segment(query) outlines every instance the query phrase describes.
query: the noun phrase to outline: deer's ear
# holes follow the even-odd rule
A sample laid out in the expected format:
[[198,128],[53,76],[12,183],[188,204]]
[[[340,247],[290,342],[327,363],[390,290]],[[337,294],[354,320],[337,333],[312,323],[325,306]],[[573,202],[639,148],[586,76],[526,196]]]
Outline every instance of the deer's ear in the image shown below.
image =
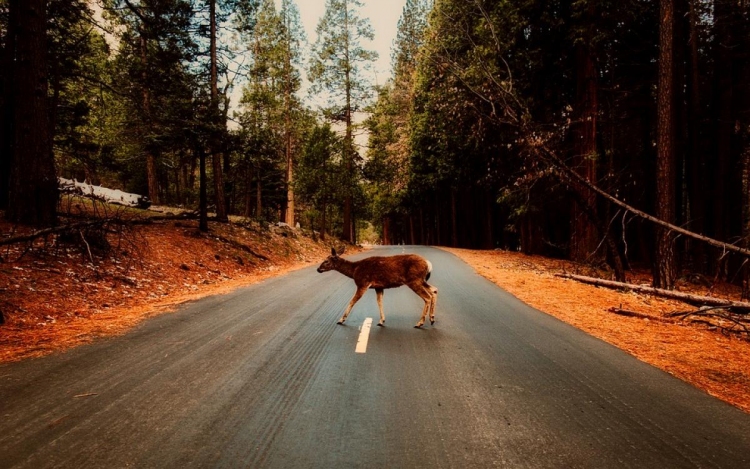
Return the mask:
[[346,250],[346,246],[344,244],[340,249],[339,253],[338,253],[339,255],[344,254],[345,250]]
[[331,247],[331,255],[335,257],[336,255],[337,257],[337,255],[336,251],[334,247]]

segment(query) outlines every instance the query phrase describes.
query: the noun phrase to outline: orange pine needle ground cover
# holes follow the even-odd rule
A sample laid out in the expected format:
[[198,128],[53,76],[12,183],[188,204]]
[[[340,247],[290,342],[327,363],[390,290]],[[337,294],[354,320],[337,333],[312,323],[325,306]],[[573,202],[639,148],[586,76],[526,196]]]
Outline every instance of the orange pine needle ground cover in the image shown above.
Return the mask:
[[[445,249],[468,263],[480,274],[533,307],[587,332],[709,393],[750,413],[750,341],[708,330],[704,325],[678,323],[674,324],[640,318],[620,316],[607,311],[611,306],[660,318],[671,312],[695,310],[696,307],[679,302],[646,295],[603,288],[556,277],[553,274],[565,272],[591,275],[580,270],[585,268],[570,262],[504,251],[479,251],[459,249]],[[646,273],[628,275],[630,283],[647,284],[651,281]],[[683,283],[678,286],[681,290],[703,295],[708,294],[707,290]],[[714,296],[729,297],[734,292],[731,286],[723,285],[718,295],[715,289]]]

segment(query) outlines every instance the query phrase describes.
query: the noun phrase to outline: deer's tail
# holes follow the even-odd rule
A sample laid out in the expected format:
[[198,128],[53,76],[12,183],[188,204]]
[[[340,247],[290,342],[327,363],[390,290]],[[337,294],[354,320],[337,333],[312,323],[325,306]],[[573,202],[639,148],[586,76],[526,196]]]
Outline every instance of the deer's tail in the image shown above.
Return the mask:
[[427,274],[425,278],[425,281],[429,280],[432,270],[432,265],[430,261],[426,260],[428,269]]

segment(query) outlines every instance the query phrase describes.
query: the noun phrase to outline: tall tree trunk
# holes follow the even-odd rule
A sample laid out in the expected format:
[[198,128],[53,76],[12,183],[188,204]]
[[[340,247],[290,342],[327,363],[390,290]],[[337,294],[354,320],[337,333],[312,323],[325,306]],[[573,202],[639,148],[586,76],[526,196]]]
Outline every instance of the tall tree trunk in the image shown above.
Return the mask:
[[456,189],[452,188],[451,191],[451,247],[458,247],[458,228],[457,224]]
[[11,13],[11,18],[17,18],[17,45],[13,78],[15,99],[14,114],[14,143],[7,217],[11,221],[38,226],[53,226],[57,220],[58,185],[52,149],[52,136],[49,129],[47,67],[46,0],[25,0],[10,4],[17,9],[17,14]]
[[244,189],[245,206],[244,217],[249,219],[252,215],[252,170],[249,164],[245,172],[245,191]]
[[327,229],[327,224],[326,226],[327,220],[326,221],[327,217],[326,218],[327,212],[327,204],[323,204],[322,211],[321,223],[320,232],[320,238],[323,242],[325,240]]
[[256,216],[258,219],[262,218],[262,188],[261,173],[259,168],[256,168]]
[[9,0],[9,10],[8,25],[4,39],[0,66],[4,72],[0,76],[0,209],[4,210],[8,208],[10,185],[10,175],[13,157],[14,125],[14,105],[16,97],[13,91],[15,85],[14,80],[15,72],[14,63],[17,45],[16,27],[18,20],[17,18],[20,0]]
[[715,79],[717,111],[716,148],[716,169],[714,185],[716,192],[712,209],[714,220],[714,238],[727,241],[727,200],[730,160],[731,162],[731,142],[734,123],[732,117],[733,91],[732,30],[730,24],[732,12],[729,2],[725,0],[715,0],[714,5],[715,37],[714,42],[715,46]]
[[426,243],[425,231],[424,212],[422,207],[420,205],[419,214],[419,234],[420,232],[419,240],[419,244],[421,245],[425,245]]
[[[286,205],[284,209],[284,221],[291,227],[295,227],[295,200],[293,184],[293,171],[294,167],[293,154],[292,121],[292,111],[293,101],[292,90],[293,86],[292,81],[292,77],[294,69],[292,62],[291,40],[290,36],[285,38],[284,77],[285,138],[286,170],[285,182],[287,191]],[[289,34],[290,29],[289,20],[289,13],[284,17],[286,34]]]
[[409,215],[409,242],[412,246],[416,244],[414,240],[414,215],[410,214]]
[[[675,148],[674,109],[675,102],[674,75],[675,66],[674,61],[674,0],[660,0],[660,48],[658,74],[657,131],[656,192],[656,217],[669,223],[675,223]],[[673,289],[676,276],[676,261],[674,253],[674,239],[669,230],[657,226],[656,233],[653,278],[654,287],[668,289]]]
[[[742,216],[741,223],[742,246],[746,249],[750,249],[750,125],[746,121],[742,130],[743,149],[742,147],[741,161],[742,173],[741,181],[742,185]],[[742,299],[750,299],[750,260],[746,258],[741,267],[742,281]]]
[[391,220],[389,216],[385,216],[382,221],[383,225],[382,241],[383,245],[390,245],[392,244],[390,224],[391,224]]
[[[742,169],[742,220],[741,233],[745,249],[750,247],[750,85],[750,53],[750,24],[746,21],[738,23],[736,32],[739,38],[737,52],[737,80],[742,97],[738,104],[739,110],[737,124],[741,148],[740,155],[740,161]],[[742,267],[743,289],[743,299],[750,299],[750,262],[745,262]],[[748,18],[750,14],[750,0],[742,0],[738,17]]]
[[[596,65],[588,41],[576,45],[576,79],[577,83],[576,98],[577,123],[573,127],[573,168],[582,176],[592,182],[596,182],[597,152],[598,85]],[[578,202],[573,201],[570,249],[570,259],[581,262],[588,260],[596,248],[598,243],[595,226],[590,222],[590,218],[585,214],[585,210],[593,210],[596,217],[596,195],[590,190],[584,189],[580,196],[587,207],[581,207]]]
[[222,161],[222,157],[220,149],[219,135],[222,130],[221,113],[219,108],[218,89],[217,41],[216,0],[210,0],[209,8],[210,24],[210,65],[211,95],[211,104],[215,127],[212,133],[212,141],[211,146],[212,156],[214,185],[217,220],[226,222],[228,219],[226,207]]
[[353,244],[352,219],[352,194],[353,174],[353,160],[354,154],[352,120],[352,105],[351,100],[352,96],[351,65],[349,54],[350,46],[349,36],[350,32],[348,9],[348,2],[344,1],[344,19],[346,32],[345,57],[345,122],[345,131],[344,152],[346,175],[346,182],[344,206],[343,221],[343,239]]
[[208,230],[207,201],[207,185],[206,162],[206,155],[204,150],[199,145],[197,149],[199,157],[199,230],[206,233]]
[[[706,192],[705,186],[706,168],[705,157],[701,147],[700,138],[701,99],[700,90],[699,57],[699,46],[697,0],[690,0],[689,9],[689,63],[690,69],[688,75],[688,113],[687,126],[689,143],[686,153],[687,162],[685,175],[688,183],[688,211],[687,215],[688,229],[697,233],[705,233],[706,203],[705,204]],[[689,249],[695,268],[701,270],[705,267],[706,251],[704,244],[689,240]]]
[[485,213],[483,219],[484,230],[483,231],[483,248],[488,249],[494,249],[493,216],[494,199],[491,192],[487,191],[484,196],[485,206]]
[[284,209],[284,220],[289,226],[294,227],[295,225],[295,200],[293,186],[293,161],[291,128],[291,119],[288,114],[286,117],[286,126],[287,128],[285,137],[286,143],[286,169],[285,182],[287,190],[286,205]]
[[[141,25],[139,41],[140,45],[142,89],[142,96],[145,125],[148,129],[152,124],[151,103],[150,89],[148,87],[149,79],[148,72],[149,68],[148,55],[148,43],[145,34],[145,26]],[[149,196],[153,204],[160,204],[156,157],[154,153],[153,145],[149,142],[145,142],[146,164],[146,172]]]

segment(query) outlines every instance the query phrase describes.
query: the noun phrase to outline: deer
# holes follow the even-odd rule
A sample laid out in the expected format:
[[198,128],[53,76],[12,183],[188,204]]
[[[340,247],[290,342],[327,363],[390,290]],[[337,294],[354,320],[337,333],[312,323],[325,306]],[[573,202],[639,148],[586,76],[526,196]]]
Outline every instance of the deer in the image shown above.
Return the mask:
[[357,289],[337,324],[343,325],[350,313],[353,307],[368,289],[375,289],[380,316],[379,326],[383,327],[385,322],[382,301],[385,289],[394,288],[406,285],[420,297],[425,302],[421,317],[414,327],[419,329],[424,325],[428,312],[431,325],[435,323],[435,311],[438,289],[427,283],[432,271],[432,263],[418,255],[410,254],[390,256],[373,256],[357,261],[349,261],[339,256],[344,253],[345,247],[338,254],[335,248],[331,248],[331,255],[324,260],[317,270],[320,273],[334,270],[354,280]]

